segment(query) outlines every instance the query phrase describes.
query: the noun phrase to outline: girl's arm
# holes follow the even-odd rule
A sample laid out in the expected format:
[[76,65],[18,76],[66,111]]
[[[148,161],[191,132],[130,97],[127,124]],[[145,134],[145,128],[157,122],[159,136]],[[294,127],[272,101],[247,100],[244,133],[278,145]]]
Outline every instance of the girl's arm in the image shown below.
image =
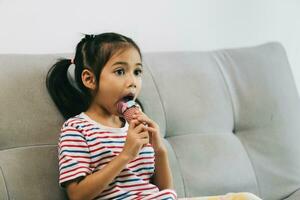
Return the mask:
[[68,196],[70,200],[85,199],[85,200],[92,199],[96,197],[101,194],[101,193],[106,187],[110,182],[112,182],[115,177],[120,174],[121,171],[125,168],[126,164],[130,162],[130,157],[124,154],[125,153],[121,153],[117,156],[102,169],[94,173],[87,176],[81,181],[79,183],[75,182],[70,183],[67,187],[67,190]]
[[116,176],[118,176],[121,172],[131,160],[135,158],[139,152],[141,147],[146,144],[149,143],[149,139],[147,131],[145,131],[145,125],[141,124],[136,120],[132,120],[130,123],[125,144],[122,152],[112,160],[104,167],[100,170],[96,172],[86,176],[84,179],[79,182],[72,182],[67,185],[67,191],[69,199],[74,200],[86,200],[93,199],[101,194],[104,189],[114,180]]
[[168,159],[167,151],[165,146],[162,141],[160,134],[159,126],[152,120],[142,112],[137,110],[133,116],[133,117],[143,123],[144,123],[148,124],[147,129],[150,134],[150,142],[152,145],[154,149],[155,153],[155,171],[153,176],[152,181],[160,190],[167,189],[172,189],[173,187],[173,183],[170,166]]
[[171,171],[168,159],[168,155],[166,150],[162,150],[159,152],[155,152],[155,172],[152,179],[153,183],[161,190],[168,189],[172,189],[173,187],[173,183]]

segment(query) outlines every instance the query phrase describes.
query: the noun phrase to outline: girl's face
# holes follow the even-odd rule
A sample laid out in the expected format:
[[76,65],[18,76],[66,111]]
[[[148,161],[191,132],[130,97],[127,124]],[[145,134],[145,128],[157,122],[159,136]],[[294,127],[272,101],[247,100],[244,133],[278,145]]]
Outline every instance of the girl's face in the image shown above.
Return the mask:
[[143,68],[142,65],[141,58],[137,50],[133,48],[128,48],[116,52],[109,60],[104,67],[100,75],[98,86],[98,90],[94,99],[94,101],[102,111],[107,114],[111,114],[118,115],[117,110],[117,103],[122,100],[126,96],[132,96],[135,100],[141,91],[142,81],[141,77]]

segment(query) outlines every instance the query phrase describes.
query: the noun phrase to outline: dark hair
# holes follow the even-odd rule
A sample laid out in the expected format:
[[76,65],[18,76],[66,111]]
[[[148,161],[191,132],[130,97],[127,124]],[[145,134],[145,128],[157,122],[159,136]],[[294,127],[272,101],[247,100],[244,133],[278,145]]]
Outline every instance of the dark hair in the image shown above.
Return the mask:
[[[87,88],[84,85],[81,78],[82,70],[89,68],[95,75],[97,82],[99,82],[100,74],[104,66],[113,55],[119,50],[125,48],[132,47],[136,49],[142,58],[141,52],[138,46],[132,39],[117,33],[104,33],[97,35],[85,35],[77,45],[74,60],[68,59],[61,59],[52,66],[48,72],[46,80],[46,84],[48,91],[54,102],[65,119],[67,119],[87,110],[93,98],[91,91]],[[68,70],[72,63],[76,64],[74,72],[75,80],[71,80]],[[137,99],[137,103],[141,104]]]

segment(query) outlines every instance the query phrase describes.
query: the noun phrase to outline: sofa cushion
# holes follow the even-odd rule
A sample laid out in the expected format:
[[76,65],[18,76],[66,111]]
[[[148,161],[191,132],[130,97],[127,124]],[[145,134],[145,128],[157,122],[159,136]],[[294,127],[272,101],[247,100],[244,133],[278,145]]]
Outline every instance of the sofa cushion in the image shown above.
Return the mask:
[[[0,164],[3,174],[5,174],[5,181],[8,195],[10,200],[11,199],[65,199],[65,195],[62,190],[58,186],[57,149],[57,145],[42,145],[38,146],[34,146],[15,148],[0,151]],[[0,196],[7,194],[5,193],[1,194]],[[1,180],[0,185],[1,187]]]

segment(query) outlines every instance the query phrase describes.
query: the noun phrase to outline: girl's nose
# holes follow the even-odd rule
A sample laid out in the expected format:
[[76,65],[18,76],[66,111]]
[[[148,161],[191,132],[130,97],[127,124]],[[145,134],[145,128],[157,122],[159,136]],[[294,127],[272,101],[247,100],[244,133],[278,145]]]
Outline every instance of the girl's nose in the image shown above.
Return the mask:
[[128,87],[136,88],[137,84],[137,77],[136,76],[132,74],[133,75],[129,75],[128,80]]

